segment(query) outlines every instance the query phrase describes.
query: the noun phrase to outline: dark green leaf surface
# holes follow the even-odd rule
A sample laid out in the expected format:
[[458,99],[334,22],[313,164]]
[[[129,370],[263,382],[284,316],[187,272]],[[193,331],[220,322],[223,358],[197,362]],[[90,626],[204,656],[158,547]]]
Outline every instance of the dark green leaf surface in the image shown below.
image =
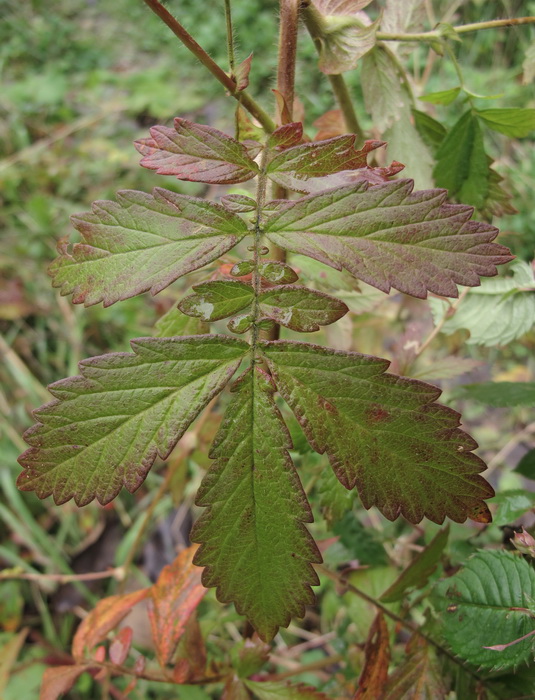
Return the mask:
[[434,152],[438,149],[445,137],[447,132],[444,126],[439,122],[431,117],[427,113],[417,110],[412,110],[412,114],[415,126],[424,143]]
[[240,281],[224,281],[218,280],[197,285],[193,287],[195,293],[183,299],[178,306],[181,311],[189,316],[197,317],[204,321],[210,322],[229,317],[250,305],[254,297],[253,287]]
[[517,472],[530,479],[535,480],[535,447],[528,452],[524,455],[516,467],[514,471]]
[[489,109],[477,111],[477,116],[484,121],[487,126],[492,129],[512,138],[522,138],[528,136],[535,128],[535,109]]
[[489,405],[503,407],[524,405],[531,406],[535,406],[535,382],[486,382],[477,384],[469,384],[462,387],[465,396]]
[[433,539],[402,573],[398,579],[381,595],[381,602],[393,602],[402,600],[406,593],[414,588],[421,589],[427,584],[429,578],[436,568],[440,560],[443,551],[447,543],[449,534],[449,526],[447,526],[438,532]]
[[484,150],[483,137],[477,118],[469,111],[464,114],[448,133],[436,154],[437,162],[433,172],[437,186],[446,188],[451,196],[456,198],[462,202],[479,208],[483,206],[488,196],[490,172],[488,157]]
[[184,338],[140,338],[132,341],[133,353],[112,353],[80,362],[81,375],[62,380],[49,387],[55,400],[34,412],[39,423],[26,431],[25,438],[31,447],[19,458],[24,470],[19,476],[18,487],[25,491],[35,491],[41,499],[52,494],[57,504],[63,503],[73,497],[78,505],[84,505],[96,498],[103,504],[113,500],[123,485],[133,493],[144,480],[157,455],[165,459],[195,417],[228,381],[249,349],[249,345],[237,339],[213,335]]
[[261,293],[258,298],[259,310],[262,318],[269,318],[279,324],[299,332],[311,332],[319,330],[320,326],[332,324],[347,313],[348,307],[341,301],[324,293],[298,286],[285,285],[275,287]]
[[528,639],[500,651],[485,649],[484,647],[510,643],[535,629],[535,621],[525,612],[511,610],[516,607],[531,608],[535,594],[535,572],[523,558],[504,551],[482,551],[474,555],[456,575],[439,583],[436,589],[436,609],[444,623],[444,635],[455,654],[471,664],[489,669],[503,669],[518,665],[531,658],[533,639]]
[[441,392],[434,386],[384,373],[389,364],[386,360],[354,353],[346,353],[303,343],[277,341],[263,343],[262,348],[278,389],[294,412],[312,446],[320,453],[326,452],[341,483],[349,489],[356,487],[365,508],[376,505],[387,518],[393,520],[401,514],[415,524],[425,517],[441,524],[446,516],[460,523],[468,517],[484,522],[491,520],[484,499],[493,496],[493,490],[479,474],[486,466],[472,451],[477,445],[473,439],[459,428],[459,414],[434,402]]
[[470,220],[473,210],[468,206],[445,204],[446,194],[443,190],[428,190],[412,192],[412,180],[399,180],[372,187],[365,183],[335,189],[289,202],[268,218],[265,229],[268,238],[283,249],[307,255],[338,269],[345,269],[360,279],[386,292],[393,288],[423,299],[429,291],[442,296],[458,296],[457,285],[475,286],[480,283],[480,276],[496,275],[496,266],[511,259],[508,249],[492,242],[498,231],[491,225]]
[[218,599],[224,602],[233,602],[240,613],[246,615],[263,640],[271,640],[280,626],[287,626],[292,616],[303,617],[306,605],[315,599],[310,586],[319,582],[311,564],[322,560],[317,549],[303,522],[312,522],[311,510],[287,450],[291,447],[290,437],[272,397],[273,389],[271,378],[256,367],[254,373],[249,370],[234,386],[235,394],[227,410],[210,454],[216,461],[203,480],[198,495],[197,504],[208,508],[194,526],[191,540],[202,543],[194,563],[206,567],[202,580],[206,587],[216,586]]
[[181,276],[199,268],[216,259],[231,248],[247,234],[247,226],[243,220],[220,205],[157,188],[150,194],[128,190],[117,192],[117,201],[98,201],[93,204],[93,211],[72,217],[73,224],[81,234],[82,242],[74,244],[71,251],[65,242],[60,242],[59,248],[60,256],[51,265],[49,271],[53,278],[53,285],[59,288],[63,295],[72,294],[74,303],[83,303],[87,306],[101,302],[106,306],[149,290],[155,295]]
[[163,175],[175,175],[178,179],[215,184],[232,184],[246,181],[254,177],[259,172],[258,167],[247,151],[244,145],[214,128],[194,123],[177,117],[172,128],[158,125],[150,129],[151,138],[141,139],[135,142],[136,149],[144,156],[141,161],[141,165]]

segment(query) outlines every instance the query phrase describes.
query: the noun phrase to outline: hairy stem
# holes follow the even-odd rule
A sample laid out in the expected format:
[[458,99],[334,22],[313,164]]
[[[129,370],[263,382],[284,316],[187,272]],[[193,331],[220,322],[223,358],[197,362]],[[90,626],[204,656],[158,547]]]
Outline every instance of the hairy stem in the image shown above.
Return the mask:
[[261,290],[261,276],[258,269],[260,263],[262,236],[262,217],[266,194],[268,180],[266,171],[268,149],[266,147],[262,152],[261,170],[257,180],[256,205],[256,214],[254,234],[253,255],[254,269],[252,273],[252,283],[254,294],[254,298],[252,307],[253,323],[251,340],[253,360],[256,356],[256,351],[259,334],[259,303],[258,301]]
[[[360,126],[348,88],[343,75],[339,74],[328,74],[328,78],[339,107],[342,112],[348,133],[355,133],[359,138],[363,138],[363,131]],[[302,14],[305,24],[319,54],[322,47],[323,37],[326,31],[325,25],[321,14],[309,0],[303,0],[301,4]]]
[[267,133],[271,133],[275,128],[275,123],[250,94],[243,90],[238,92],[235,81],[218,65],[187,31],[168,11],[158,0],[143,0],[148,6],[171,30],[181,41],[227,90],[231,96],[240,102],[247,111],[257,119]]
[[225,12],[227,36],[227,50],[229,66],[230,77],[234,80],[235,62],[234,41],[232,19],[231,8],[231,0],[225,0]]
[[[535,16],[526,16],[528,17],[492,20],[488,21],[452,27],[453,31],[459,35],[483,30],[524,25],[535,23]],[[440,30],[431,30],[433,31],[418,33],[399,33],[377,32],[376,37],[380,41],[425,42],[440,39],[442,35]]]
[[282,95],[285,101],[291,118],[293,114],[293,108],[295,84],[295,72],[297,48],[298,16],[299,4],[299,0],[280,0],[279,39],[279,56],[277,74],[277,88]]

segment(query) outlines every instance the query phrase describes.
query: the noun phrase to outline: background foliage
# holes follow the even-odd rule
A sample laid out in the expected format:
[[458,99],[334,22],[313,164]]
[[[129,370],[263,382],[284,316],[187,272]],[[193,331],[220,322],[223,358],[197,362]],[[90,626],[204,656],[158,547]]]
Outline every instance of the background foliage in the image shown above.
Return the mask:
[[[188,538],[194,495],[208,462],[206,448],[217,431],[220,408],[209,414],[169,458],[173,479],[167,482],[165,465],[158,463],[134,497],[123,491],[110,507],[56,506],[15,490],[16,457],[25,446],[19,435],[31,422],[29,411],[48,399],[45,384],[76,373],[79,359],[113,350],[124,351],[132,337],[153,334],[154,323],[185,294],[186,282],[153,298],[146,295],[109,308],[78,309],[52,289],[44,270],[54,256],[56,240],[71,233],[69,214],[87,210],[91,200],[112,197],[117,187],[146,190],[154,184],[153,174],[140,168],[132,140],[146,135],[147,127],[179,115],[231,131],[233,104],[141,2],[64,1],[22,3],[0,0],[0,63],[3,87],[0,97],[1,202],[0,317],[2,365],[0,369],[0,564],[18,571],[0,575],[0,696],[36,698],[45,667],[67,663],[73,632],[83,612],[104,596],[150,584]],[[313,341],[346,350],[356,349],[392,359],[396,371],[441,385],[448,403],[463,413],[466,426],[478,441],[496,491],[492,526],[453,525],[429,565],[429,585],[407,583],[402,597],[383,595],[415,555],[438,537],[439,527],[426,522],[416,527],[362,510],[332,477],[325,458],[310,451],[289,411],[285,413],[294,441],[293,457],[306,490],[316,504],[314,537],[325,544],[324,559],[330,570],[349,569],[349,583],[386,603],[391,611],[414,621],[457,653],[455,633],[439,623],[448,618],[450,578],[434,588],[432,613],[426,613],[425,595],[433,582],[453,572],[476,551],[501,549],[507,526],[533,524],[534,431],[532,398],[518,398],[519,385],[533,392],[535,338],[529,297],[518,328],[480,327],[488,312],[470,317],[470,302],[486,288],[468,294],[439,337],[417,356],[415,351],[444,313],[444,301],[423,302],[392,293],[388,298],[363,284],[358,292],[350,279],[296,255],[294,263],[313,286],[336,293],[350,307],[353,316],[314,334]],[[276,637],[268,664],[258,648],[249,667],[245,662],[242,620],[230,607],[222,608],[210,591],[199,607],[200,626],[213,664],[229,663],[245,678],[261,670],[275,683],[287,678],[319,688],[329,697],[351,697],[364,665],[376,608],[322,574],[317,606]],[[477,109],[535,107],[532,85],[522,85],[523,63],[533,41],[532,29],[522,28],[472,34],[454,47],[468,91],[495,99],[472,98]],[[403,658],[407,641],[413,658],[436,677],[436,698],[446,682],[459,698],[473,697],[485,685],[488,697],[511,698],[534,693],[531,641],[512,647],[506,664],[487,660],[499,652],[475,650],[466,668],[400,634],[391,649],[394,668]],[[519,214],[500,217],[501,239],[522,261],[531,262],[535,242],[532,194],[535,184],[535,153],[532,140],[499,133],[482,125],[482,138]],[[254,50],[250,91],[270,110],[276,54],[276,1],[235,2],[234,17],[241,60]],[[306,128],[334,105],[326,78],[318,76],[314,46],[304,31],[300,37],[297,93],[302,103]],[[180,2],[180,19],[219,63],[225,65],[222,3]],[[359,67],[346,75],[363,126],[369,135],[389,140],[388,157],[407,163],[407,177],[430,177],[402,146],[407,137],[396,124],[380,134],[366,106]],[[451,9],[456,24],[535,13],[535,2],[433,2],[436,17]],[[449,89],[459,84],[452,60],[435,60],[428,72],[428,49],[418,46],[405,60],[419,95]],[[450,103],[420,102],[419,107],[449,130],[459,121],[466,93]],[[60,576],[127,565],[129,576],[125,583],[110,577],[84,584],[58,585]],[[129,697],[176,697],[176,687],[142,680]],[[148,625],[131,615],[136,647],[153,657]],[[514,292],[510,280],[489,280],[487,292],[506,306]],[[204,687],[182,686],[180,698],[220,697],[222,683]],[[91,675],[83,674],[68,697],[93,698],[99,692]],[[209,187],[166,180],[165,186],[183,194],[210,195]],[[519,613],[507,622],[519,637],[533,628],[529,615]],[[520,289],[530,284],[530,268],[518,262],[514,268]],[[480,553],[470,567],[486,566],[491,580],[498,557],[482,562]],[[497,400],[476,383],[503,382]],[[533,580],[530,555],[514,564],[527,570],[526,579]],[[50,577],[23,581],[20,576],[44,573]],[[525,587],[527,609],[534,593]],[[502,306],[497,320],[511,317]],[[262,697],[253,680],[249,690]],[[376,619],[376,636],[385,631]],[[503,641],[489,636],[489,646]]]

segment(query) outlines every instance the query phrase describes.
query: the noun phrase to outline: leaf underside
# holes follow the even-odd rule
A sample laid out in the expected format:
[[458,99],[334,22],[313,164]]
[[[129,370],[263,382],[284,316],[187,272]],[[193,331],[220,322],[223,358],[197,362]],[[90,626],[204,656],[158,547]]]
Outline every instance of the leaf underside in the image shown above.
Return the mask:
[[425,517],[441,524],[446,516],[460,523],[468,517],[483,522],[490,522],[490,514],[484,500],[493,495],[493,489],[479,474],[486,466],[472,451],[477,445],[473,439],[459,428],[459,414],[435,402],[441,390],[422,382],[386,374],[388,361],[355,353],[346,353],[308,344],[288,341],[262,342],[262,349],[278,389],[297,417],[310,444],[320,453],[327,453],[337,477],[347,489],[356,487],[365,509],[376,505],[390,521],[401,515],[414,524]]
[[81,233],[82,242],[74,244],[71,252],[63,241],[59,246],[60,256],[52,263],[49,269],[55,287],[59,287],[62,295],[73,294],[73,303],[83,303],[87,306],[102,302],[106,306],[149,290],[155,294],[183,275],[199,268],[216,259],[235,245],[247,232],[247,226],[243,220],[220,205],[200,199],[178,194],[156,187],[152,194],[128,190],[117,193],[117,202],[99,200],[93,204],[93,212],[72,216],[74,227]]
[[291,447],[290,437],[272,397],[274,388],[268,375],[255,366],[254,371],[249,370],[236,383],[234,396],[227,409],[210,455],[217,460],[205,477],[198,493],[197,504],[208,508],[195,525],[191,536],[192,540],[202,544],[193,562],[204,567],[203,582],[206,587],[217,586],[217,597],[222,602],[234,602],[238,611],[248,617],[262,639],[269,641],[276,633],[279,626],[288,626],[291,617],[303,617],[306,605],[315,600],[310,586],[319,583],[311,564],[322,560],[315,544],[303,523],[312,521],[311,510],[288,452]]
[[496,266],[512,259],[507,248],[492,242],[498,232],[492,225],[469,220],[474,210],[470,206],[445,204],[447,193],[443,190],[428,190],[413,192],[412,180],[398,180],[374,186],[364,183],[338,188],[283,204],[266,222],[265,232],[272,243],[291,252],[305,254],[337,269],[346,269],[353,275],[387,293],[393,288],[419,298],[425,298],[428,291],[441,296],[458,296],[457,285],[478,286],[480,276],[496,275]]
[[193,420],[212,398],[225,386],[250,346],[239,339],[211,335],[180,338],[140,338],[131,342],[135,353],[112,353],[80,362],[81,375],[62,380],[49,386],[55,400],[34,412],[38,423],[27,431],[24,437],[31,446],[18,460],[25,470],[18,477],[18,487],[24,491],[35,491],[41,499],[53,494],[56,503],[61,504],[73,497],[78,505],[85,505],[95,498],[102,504],[111,502],[123,485],[133,493],[144,480],[157,455],[165,459]]

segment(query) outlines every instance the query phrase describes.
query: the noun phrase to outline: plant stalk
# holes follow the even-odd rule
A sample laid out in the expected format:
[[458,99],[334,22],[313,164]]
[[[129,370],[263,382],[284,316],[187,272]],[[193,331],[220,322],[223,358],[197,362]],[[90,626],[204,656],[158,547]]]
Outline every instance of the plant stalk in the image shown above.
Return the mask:
[[256,118],[266,132],[271,133],[275,128],[275,123],[251,95],[244,90],[237,91],[235,81],[228,75],[223,70],[195,40],[187,31],[168,11],[158,0],[143,0],[147,5],[171,30],[180,40],[228,91],[252,116]]
[[[363,138],[363,131],[360,126],[348,88],[344,78],[342,74],[328,74],[327,76],[339,107],[342,112],[347,132],[355,134],[361,139]],[[301,4],[302,14],[305,24],[319,54],[323,44],[323,37],[326,32],[326,27],[321,14],[309,0],[303,0]]]
[[231,0],[225,0],[225,12],[227,35],[227,50],[230,76],[233,80],[235,77],[235,63],[234,40],[231,7]]
[[[520,18],[512,18],[473,23],[452,28],[455,33],[460,35],[477,31],[491,29],[517,26],[535,23],[535,16],[527,16]],[[433,31],[418,33],[399,33],[377,32],[376,37],[378,41],[394,41],[409,42],[420,41],[422,42],[440,40],[443,36],[440,30],[431,30]]]

